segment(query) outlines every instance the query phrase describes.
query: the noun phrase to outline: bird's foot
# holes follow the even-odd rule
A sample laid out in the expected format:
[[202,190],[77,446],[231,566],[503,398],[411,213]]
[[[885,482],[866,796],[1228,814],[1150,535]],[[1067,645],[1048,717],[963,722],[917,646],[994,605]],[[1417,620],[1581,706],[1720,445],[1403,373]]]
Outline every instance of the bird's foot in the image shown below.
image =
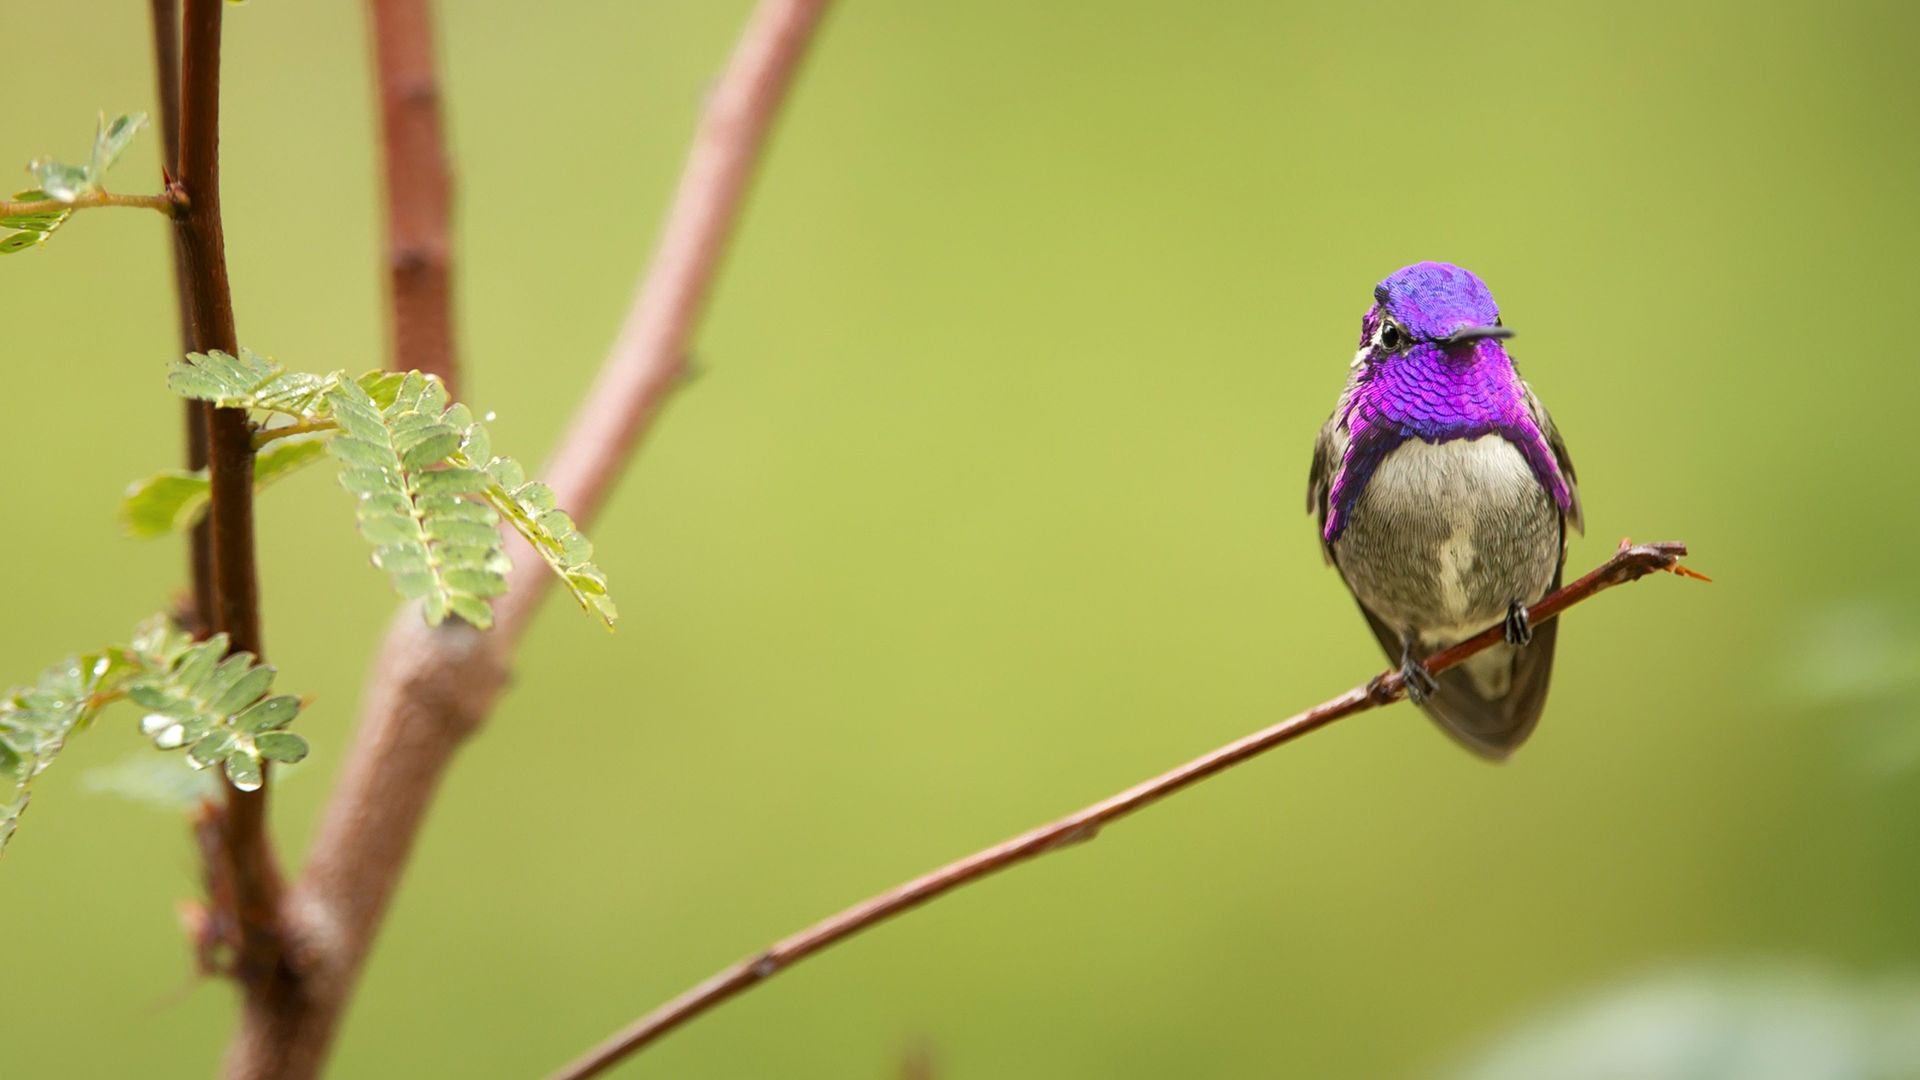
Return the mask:
[[1509,645],[1524,646],[1532,641],[1533,631],[1527,606],[1517,600],[1511,603],[1503,625],[1503,638]]
[[1407,696],[1416,705],[1423,704],[1431,694],[1438,689],[1437,681],[1416,653],[1412,644],[1408,643],[1403,650],[1400,671]]

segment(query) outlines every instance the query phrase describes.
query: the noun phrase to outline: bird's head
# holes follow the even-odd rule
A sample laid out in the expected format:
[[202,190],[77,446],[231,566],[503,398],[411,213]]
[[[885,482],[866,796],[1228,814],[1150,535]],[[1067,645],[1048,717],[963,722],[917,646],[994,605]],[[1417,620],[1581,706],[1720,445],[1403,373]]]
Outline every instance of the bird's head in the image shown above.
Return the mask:
[[1392,363],[1412,357],[1426,363],[1441,361],[1468,366],[1486,356],[1506,357],[1500,341],[1514,334],[1502,324],[1497,306],[1486,284],[1463,267],[1437,262],[1420,262],[1399,269],[1374,288],[1374,304],[1365,315],[1355,368]]

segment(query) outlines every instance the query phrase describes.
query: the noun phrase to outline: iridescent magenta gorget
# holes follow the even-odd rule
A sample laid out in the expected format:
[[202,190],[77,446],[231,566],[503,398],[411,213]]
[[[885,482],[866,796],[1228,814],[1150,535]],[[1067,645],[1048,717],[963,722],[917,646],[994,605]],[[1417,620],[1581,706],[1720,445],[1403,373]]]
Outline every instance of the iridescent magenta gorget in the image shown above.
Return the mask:
[[[1341,406],[1350,440],[1330,488],[1323,538],[1331,544],[1344,530],[1348,513],[1380,463],[1396,447],[1415,437],[1433,443],[1498,434],[1515,444],[1564,514],[1572,505],[1572,491],[1545,436],[1527,408],[1526,393],[1501,339],[1486,337],[1451,343],[1446,338],[1468,328],[1499,325],[1499,311],[1487,286],[1472,272],[1447,263],[1421,262],[1399,270],[1375,288],[1376,301],[1363,318],[1360,367]],[[1400,349],[1380,347],[1384,322],[1389,344],[1398,340]]]

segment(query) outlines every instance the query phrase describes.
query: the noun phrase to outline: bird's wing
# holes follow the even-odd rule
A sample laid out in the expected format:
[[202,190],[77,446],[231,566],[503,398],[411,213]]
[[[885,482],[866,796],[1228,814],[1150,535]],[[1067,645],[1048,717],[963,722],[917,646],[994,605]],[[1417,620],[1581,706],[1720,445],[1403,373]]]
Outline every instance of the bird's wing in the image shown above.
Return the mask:
[[1337,409],[1320,430],[1316,439],[1310,471],[1307,496],[1307,511],[1315,515],[1318,527],[1316,533],[1322,537],[1323,554],[1329,564],[1333,562],[1332,548],[1324,542],[1329,493],[1344,456],[1349,437],[1343,418],[1344,409]]
[[1578,532],[1584,532],[1583,512],[1578,493],[1576,473],[1566,447],[1549,413],[1538,397],[1522,379],[1522,386],[1525,392],[1527,407],[1535,424],[1546,438],[1558,466],[1567,483],[1570,495],[1570,504],[1565,516],[1565,522]]

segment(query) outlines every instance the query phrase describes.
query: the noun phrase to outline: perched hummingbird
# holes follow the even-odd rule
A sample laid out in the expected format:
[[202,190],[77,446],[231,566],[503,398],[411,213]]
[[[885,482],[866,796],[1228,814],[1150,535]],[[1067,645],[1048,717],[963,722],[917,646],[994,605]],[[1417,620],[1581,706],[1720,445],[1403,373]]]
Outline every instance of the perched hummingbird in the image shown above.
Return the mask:
[[[1346,386],[1316,442],[1309,481],[1308,510],[1318,515],[1325,554],[1344,579],[1383,648],[1399,663],[1410,698],[1465,747],[1490,758],[1505,758],[1526,739],[1541,713],[1548,688],[1557,621],[1531,628],[1527,608],[1560,584],[1568,529],[1583,527],[1573,465],[1548,413],[1516,370],[1503,342],[1511,336],[1486,285],[1473,273],[1448,263],[1422,262],[1399,269],[1375,287]],[[1436,678],[1422,665],[1422,658],[1502,621],[1506,640]]]

